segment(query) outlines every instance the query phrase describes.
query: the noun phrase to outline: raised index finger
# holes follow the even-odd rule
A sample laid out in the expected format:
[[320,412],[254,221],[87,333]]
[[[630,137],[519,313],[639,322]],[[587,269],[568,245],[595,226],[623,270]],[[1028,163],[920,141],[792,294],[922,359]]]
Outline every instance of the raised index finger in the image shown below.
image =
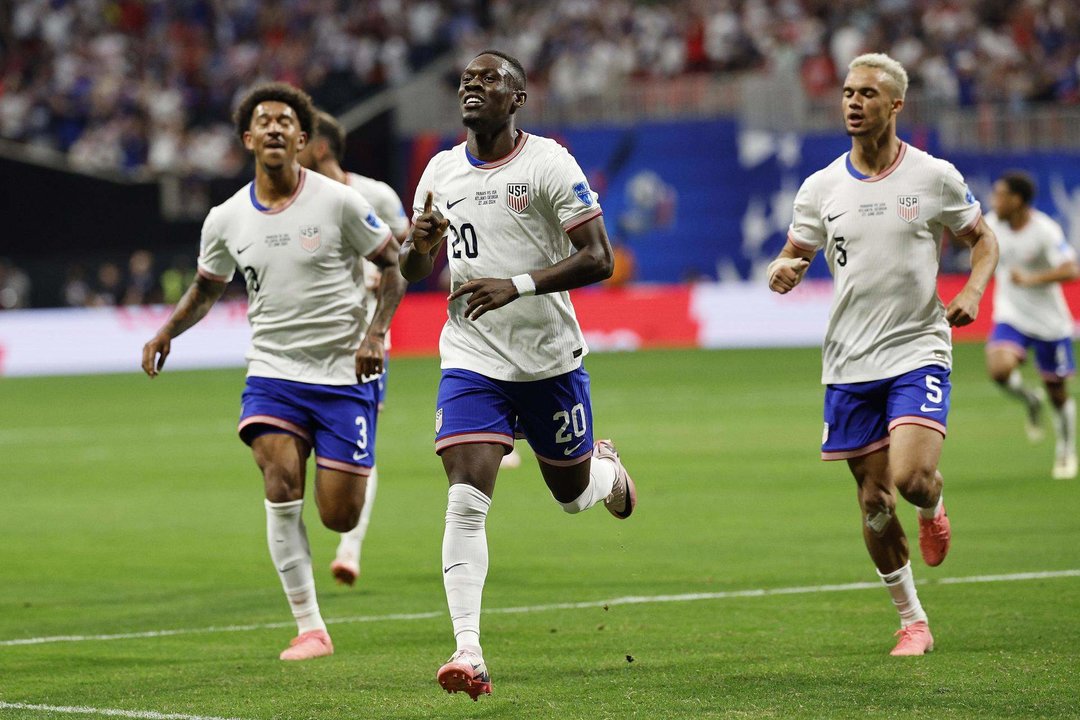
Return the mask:
[[424,213],[430,213],[432,209],[433,201],[433,191],[428,191],[426,196],[424,209]]

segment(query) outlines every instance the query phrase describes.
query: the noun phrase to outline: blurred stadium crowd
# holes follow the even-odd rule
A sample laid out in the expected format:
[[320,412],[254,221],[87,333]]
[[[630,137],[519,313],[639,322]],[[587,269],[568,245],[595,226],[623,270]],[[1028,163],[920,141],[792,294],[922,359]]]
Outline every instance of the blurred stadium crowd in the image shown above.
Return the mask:
[[961,104],[1003,102],[1014,106],[1047,101],[1080,103],[1080,4],[1073,0],[676,0],[669,2],[634,2],[630,0],[554,0],[545,3],[486,0],[24,0],[5,5],[0,42],[0,137],[53,147],[83,166],[135,173],[189,173],[207,176],[234,176],[244,161],[227,120],[235,98],[258,80],[279,79],[305,87],[322,107],[337,112],[384,86],[400,82],[444,51],[456,49],[463,56],[487,46],[499,46],[520,57],[536,82],[547,84],[552,98],[566,102],[596,94],[614,77],[670,76],[688,73],[733,73],[785,61],[798,63],[809,95],[831,94],[849,59],[866,50],[885,50],[909,67],[915,86],[940,99]]
[[[518,56],[530,71],[530,90],[544,88],[551,102],[574,103],[598,96],[615,80],[766,71],[779,65],[798,68],[807,95],[826,98],[833,94],[850,58],[864,51],[886,50],[908,67],[914,88],[925,97],[959,105],[993,104],[1004,111],[1040,103],[1080,104],[1080,3],[1075,0],[590,0],[517,1],[513,0],[23,0],[0,4],[0,138],[55,149],[78,166],[146,179],[164,174],[203,178],[233,178],[244,172],[246,159],[228,119],[236,99],[257,82],[274,79],[304,86],[320,106],[337,113],[381,89],[402,82],[440,56],[451,53],[462,67],[478,49],[500,47]],[[52,301],[74,306],[176,301],[191,273],[192,258],[167,259],[140,250],[127,259],[96,260],[67,268],[62,293]],[[0,257],[0,310],[29,304],[31,274]]]

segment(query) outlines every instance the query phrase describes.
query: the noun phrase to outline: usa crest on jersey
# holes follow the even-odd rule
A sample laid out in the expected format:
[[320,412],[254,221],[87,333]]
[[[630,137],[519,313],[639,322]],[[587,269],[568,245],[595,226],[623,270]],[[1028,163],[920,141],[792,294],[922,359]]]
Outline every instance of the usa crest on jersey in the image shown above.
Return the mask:
[[320,246],[321,241],[320,234],[320,227],[316,225],[301,226],[299,233],[300,237],[300,244],[303,249],[310,253],[314,253]]
[[515,212],[519,214],[523,213],[529,206],[530,202],[529,193],[529,185],[526,183],[507,184],[507,205]]
[[900,218],[909,224],[919,217],[919,195],[902,195],[897,197],[897,211]]

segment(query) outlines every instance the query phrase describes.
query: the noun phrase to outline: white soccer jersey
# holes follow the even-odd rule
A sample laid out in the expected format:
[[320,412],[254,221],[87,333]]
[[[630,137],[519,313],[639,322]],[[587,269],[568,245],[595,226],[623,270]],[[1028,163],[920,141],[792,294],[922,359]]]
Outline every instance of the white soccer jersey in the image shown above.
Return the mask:
[[[410,226],[409,218],[398,195],[387,183],[354,173],[347,173],[349,186],[360,193],[372,206],[377,214],[388,226],[396,238],[403,238]],[[365,283],[368,290],[372,292],[378,287],[381,276],[381,270],[377,265],[365,259],[362,264]],[[375,313],[377,301],[373,294],[369,293],[365,303],[365,328],[370,325]],[[389,350],[389,334],[385,344]]]
[[1015,269],[1027,273],[1041,272],[1058,267],[1077,258],[1076,252],[1068,243],[1060,226],[1046,214],[1033,209],[1029,221],[1018,231],[992,213],[987,216],[987,221],[998,239],[1000,255],[995,277],[994,307],[993,316],[994,322],[1008,324],[1028,336],[1043,340],[1057,340],[1072,336],[1074,323],[1059,282],[1022,288],[1011,281],[1010,272]]
[[795,246],[809,250],[823,250],[834,281],[834,298],[823,347],[822,382],[830,385],[890,378],[933,363],[951,368],[951,334],[936,288],[942,233],[946,226],[958,236],[974,230],[982,211],[958,171],[950,164],[903,143],[894,164],[876,176],[864,177],[852,166],[847,153],[805,181],[797,194],[789,239]]
[[[512,152],[501,160],[473,165],[464,143],[434,156],[424,171],[414,199],[414,218],[422,212],[428,191],[434,192],[434,204],[450,220],[447,247],[452,290],[469,280],[486,277],[505,278],[549,267],[569,256],[574,250],[567,232],[603,214],[596,198],[575,159],[555,141],[521,132]],[[440,340],[442,367],[470,370],[495,379],[510,381],[531,381],[555,376],[577,369],[588,351],[567,291],[520,298],[473,321],[465,318],[466,296],[451,302]]]
[[301,170],[296,192],[285,206],[269,211],[258,205],[251,182],[222,204],[212,209],[204,222],[198,268],[201,275],[227,282],[238,267],[246,278],[249,300],[248,317],[252,330],[252,345],[247,355],[249,375],[331,385],[356,384],[355,355],[364,330],[363,301],[366,294],[358,258],[375,256],[391,237],[390,231],[363,197],[342,184],[312,172]]

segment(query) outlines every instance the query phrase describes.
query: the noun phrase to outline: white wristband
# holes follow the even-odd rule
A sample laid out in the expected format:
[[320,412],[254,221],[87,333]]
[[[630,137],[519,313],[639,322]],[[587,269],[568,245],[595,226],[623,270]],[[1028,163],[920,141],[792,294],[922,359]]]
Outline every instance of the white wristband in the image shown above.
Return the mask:
[[532,277],[527,272],[510,278],[511,281],[517,290],[520,297],[531,296],[536,294],[536,284]]

